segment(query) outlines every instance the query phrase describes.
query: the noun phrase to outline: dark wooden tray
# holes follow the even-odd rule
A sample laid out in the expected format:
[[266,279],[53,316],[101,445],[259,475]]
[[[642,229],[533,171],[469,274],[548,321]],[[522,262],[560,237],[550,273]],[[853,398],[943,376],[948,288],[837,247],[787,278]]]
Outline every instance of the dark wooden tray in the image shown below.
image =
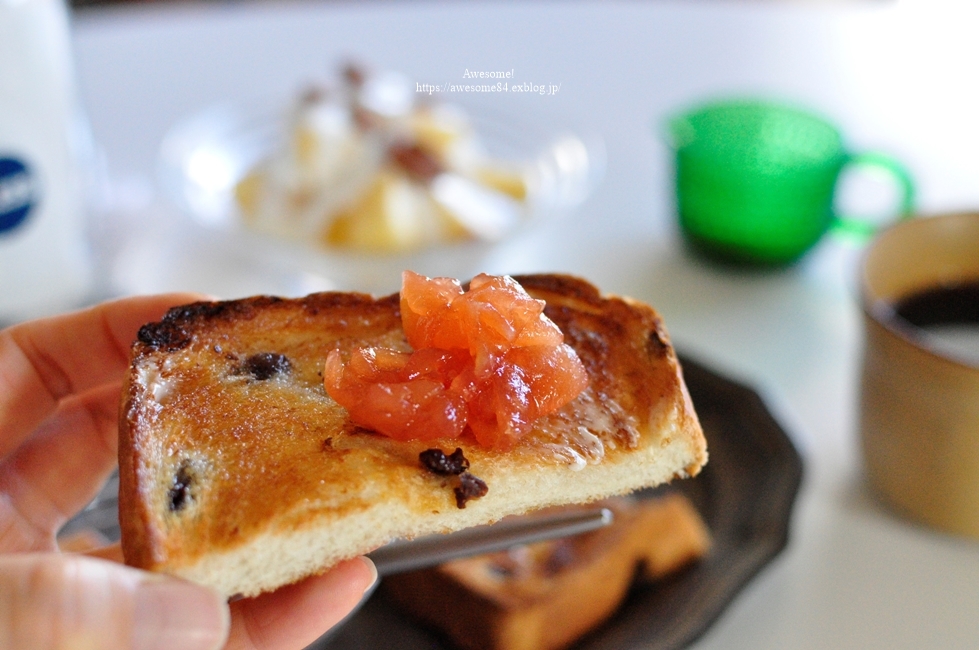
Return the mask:
[[[802,460],[788,437],[769,412],[759,395],[748,387],[723,378],[692,359],[682,359],[686,380],[708,441],[709,463],[697,478],[678,482],[667,489],[683,490],[694,502],[710,528],[715,543],[708,558],[671,578],[655,584],[635,587],[614,618],[574,646],[578,650],[673,650],[687,646],[707,630],[741,589],[787,545],[791,512],[802,478]],[[450,650],[451,646],[436,634],[405,619],[381,597],[374,597],[328,638],[313,645],[316,650],[372,650],[379,648]]]

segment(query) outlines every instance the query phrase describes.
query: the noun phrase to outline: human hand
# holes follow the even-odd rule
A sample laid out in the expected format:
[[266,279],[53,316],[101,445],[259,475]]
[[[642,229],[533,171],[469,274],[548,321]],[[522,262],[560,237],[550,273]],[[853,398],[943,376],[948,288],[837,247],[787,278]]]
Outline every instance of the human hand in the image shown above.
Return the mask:
[[215,591],[178,579],[140,571],[103,558],[114,555],[111,550],[96,557],[58,552],[57,529],[93,498],[116,464],[118,412],[122,377],[129,363],[129,347],[142,323],[159,319],[168,307],[202,299],[189,293],[118,300],[79,312],[22,324],[0,331],[0,647],[13,650],[45,648],[150,650],[180,648],[186,650],[301,649],[350,613],[377,578],[368,560],[352,559],[325,573],[260,597],[228,603]]

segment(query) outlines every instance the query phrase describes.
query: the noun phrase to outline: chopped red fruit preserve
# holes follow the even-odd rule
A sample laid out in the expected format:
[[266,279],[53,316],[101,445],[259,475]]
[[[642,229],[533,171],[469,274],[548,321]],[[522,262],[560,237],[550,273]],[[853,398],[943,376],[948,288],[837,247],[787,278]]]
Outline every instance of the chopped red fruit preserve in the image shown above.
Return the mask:
[[348,410],[353,422],[399,440],[431,440],[471,434],[485,447],[507,448],[530,430],[535,419],[555,411],[576,397],[589,382],[585,370],[573,349],[564,343],[560,329],[543,314],[544,302],[530,297],[518,283],[508,276],[477,275],[466,292],[458,281],[447,278],[428,278],[406,270],[401,295],[402,324],[413,353],[406,353],[380,348],[361,348],[344,360],[338,350],[329,354],[323,379],[329,395]]

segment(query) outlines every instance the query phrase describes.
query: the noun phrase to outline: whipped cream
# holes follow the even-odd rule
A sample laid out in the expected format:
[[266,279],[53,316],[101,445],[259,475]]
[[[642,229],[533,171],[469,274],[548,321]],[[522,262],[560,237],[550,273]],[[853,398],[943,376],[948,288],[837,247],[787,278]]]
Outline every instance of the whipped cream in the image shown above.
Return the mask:
[[376,252],[404,252],[444,243],[469,239],[494,240],[505,236],[525,215],[529,176],[524,169],[489,158],[466,114],[455,105],[417,103],[411,83],[396,72],[369,76],[349,67],[339,87],[306,92],[289,111],[285,141],[236,185],[235,197],[246,224],[258,231],[321,246]]

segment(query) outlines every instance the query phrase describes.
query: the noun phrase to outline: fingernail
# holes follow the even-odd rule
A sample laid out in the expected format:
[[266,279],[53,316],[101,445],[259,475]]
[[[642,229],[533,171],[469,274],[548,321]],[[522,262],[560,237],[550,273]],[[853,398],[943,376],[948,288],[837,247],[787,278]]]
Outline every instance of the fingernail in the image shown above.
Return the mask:
[[360,558],[367,567],[371,575],[371,582],[365,587],[364,592],[365,595],[371,593],[376,586],[378,581],[378,573],[375,565],[371,559],[365,556],[361,556]]
[[188,650],[216,650],[222,647],[226,640],[230,624],[230,613],[224,598],[213,590],[180,580],[170,578],[161,580],[147,580],[140,583],[135,590],[133,645],[134,650],[170,650],[177,648]]

